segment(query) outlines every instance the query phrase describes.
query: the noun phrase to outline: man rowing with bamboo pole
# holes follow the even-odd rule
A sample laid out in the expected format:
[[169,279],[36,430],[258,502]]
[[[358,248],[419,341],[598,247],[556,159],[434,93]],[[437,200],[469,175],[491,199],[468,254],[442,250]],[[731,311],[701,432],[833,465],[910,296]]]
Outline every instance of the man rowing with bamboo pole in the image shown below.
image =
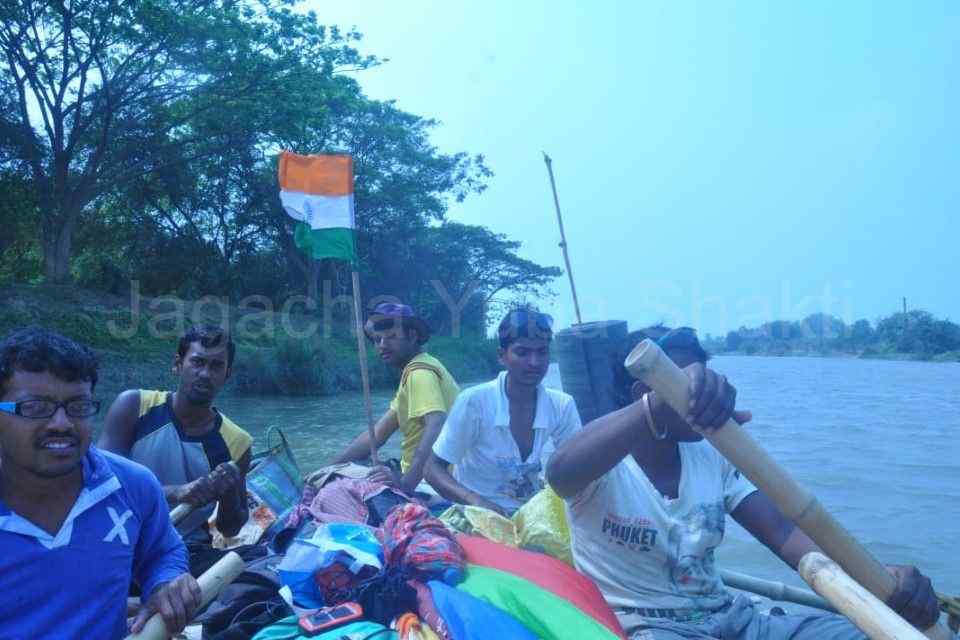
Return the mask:
[[187,571],[186,550],[170,521],[163,492],[155,477],[144,467],[91,445],[91,423],[101,404],[92,397],[98,377],[96,358],[89,349],[49,330],[33,327],[9,335],[0,345],[0,583],[0,638],[119,638],[127,636],[126,599],[133,581],[140,587],[145,603],[131,629],[138,632],[153,613],[160,612],[169,631],[180,632],[201,602],[200,587]]
[[[727,640],[851,640],[865,637],[854,625],[836,615],[760,616],[746,597],[733,598],[726,590],[714,566],[714,549],[721,543],[727,513],[795,570],[801,557],[818,547],[687,423],[706,429],[721,427],[731,416],[738,422],[748,422],[751,414],[734,410],[736,391],[722,376],[704,366],[708,358],[692,329],[653,327],[629,335],[614,366],[615,394],[621,409],[593,421],[556,451],[547,468],[548,481],[567,502],[576,567],[596,582],[632,640],[722,639]],[[655,340],[671,359],[687,373],[691,381],[691,406],[686,421],[658,398],[656,394],[630,376],[623,364],[626,355],[643,339]],[[887,604],[921,629],[934,624],[940,611],[930,581],[914,567],[889,567],[898,584]]]
[[[442,428],[448,412],[456,399],[459,389],[455,380],[440,361],[422,350],[430,335],[429,326],[407,305],[392,303],[381,303],[374,308],[364,327],[367,337],[374,343],[381,358],[387,365],[401,371],[401,380],[396,394],[388,410],[375,424],[376,448],[380,448],[398,429],[402,435],[401,475],[397,476],[386,466],[374,467],[368,478],[393,485],[412,495],[422,478],[434,444]],[[364,430],[331,464],[365,460],[370,454],[370,434]]]

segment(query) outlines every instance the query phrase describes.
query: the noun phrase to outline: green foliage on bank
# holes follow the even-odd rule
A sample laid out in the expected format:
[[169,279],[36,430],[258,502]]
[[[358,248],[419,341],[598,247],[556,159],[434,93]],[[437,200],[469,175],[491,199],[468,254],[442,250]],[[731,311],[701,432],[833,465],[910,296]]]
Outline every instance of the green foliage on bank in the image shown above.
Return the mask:
[[[170,371],[178,337],[189,323],[209,322],[229,325],[239,346],[230,391],[239,394],[326,395],[361,389],[356,340],[349,323],[335,318],[326,326],[319,315],[256,311],[193,301],[142,299],[139,305],[130,305],[130,300],[72,286],[9,286],[0,302],[0,337],[31,324],[52,328],[96,350],[102,361],[101,379],[112,388],[137,387],[165,387],[172,383]],[[498,371],[495,342],[483,336],[466,334],[459,337],[433,336],[426,349],[441,360],[459,381],[487,379]],[[398,382],[397,373],[386,367],[367,342],[371,383],[374,388],[390,388]]]

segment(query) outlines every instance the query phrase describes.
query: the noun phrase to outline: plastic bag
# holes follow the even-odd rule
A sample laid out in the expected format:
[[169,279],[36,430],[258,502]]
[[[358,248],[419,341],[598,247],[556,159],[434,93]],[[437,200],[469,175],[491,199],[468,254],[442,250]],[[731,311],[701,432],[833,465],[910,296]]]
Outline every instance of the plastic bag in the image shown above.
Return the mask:
[[398,638],[397,633],[381,625],[367,621],[358,621],[323,632],[318,635],[308,636],[300,629],[297,616],[292,616],[279,621],[257,633],[251,640],[341,640],[345,638],[349,640],[390,640]]
[[[262,503],[272,510],[277,517],[277,525],[282,526],[288,514],[298,502],[303,490],[302,474],[284,435],[279,428],[269,427],[266,436],[268,450],[265,456],[258,461],[247,475],[246,479],[247,489]],[[273,442],[277,437],[279,441]]]
[[279,575],[292,600],[291,604],[298,607],[313,608],[324,606],[324,596],[315,578],[317,573],[335,564],[340,565],[355,576],[368,567],[376,574],[383,568],[383,549],[372,528],[362,524],[344,523],[320,525],[309,538],[297,538],[292,542],[278,568]]
[[284,526],[287,516],[298,503],[304,486],[299,469],[283,433],[277,427],[270,427],[266,435],[268,450],[262,454],[258,454],[246,476],[248,519],[235,537],[225,537],[216,527],[216,508],[208,521],[208,527],[211,534],[213,549],[231,549],[239,546],[255,544],[265,537],[268,541]]
[[477,506],[454,505],[441,514],[440,519],[449,528],[464,534],[480,536],[506,545],[544,553],[573,565],[570,545],[570,532],[563,500],[548,486],[536,494],[509,519],[492,511]]
[[461,533],[481,536],[491,540],[512,546],[518,546],[518,539],[516,527],[511,520],[493,511],[480,507],[469,505],[453,505],[438,517],[448,528]]
[[571,537],[563,500],[548,486],[539,492],[518,510],[513,516],[512,521],[516,528],[518,546],[527,550],[541,552],[564,561],[572,566]]

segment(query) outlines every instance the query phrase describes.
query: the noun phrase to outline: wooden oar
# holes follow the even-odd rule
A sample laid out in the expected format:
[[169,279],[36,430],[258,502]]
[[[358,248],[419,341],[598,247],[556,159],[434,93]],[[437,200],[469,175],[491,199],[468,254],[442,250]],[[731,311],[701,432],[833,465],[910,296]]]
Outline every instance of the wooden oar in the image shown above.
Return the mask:
[[[886,602],[895,589],[895,578],[833,518],[812,494],[802,487],[735,421],[731,419],[721,429],[704,433],[705,438],[723,455],[774,502],[784,515],[793,521],[851,576],[864,587],[882,601]],[[689,380],[682,370],[666,356],[657,344],[650,340],[643,340],[627,357],[625,365],[630,373],[651,388],[681,416],[688,414],[689,392]],[[927,637],[939,640],[948,640],[954,637],[943,625],[935,625],[924,632]]]
[[915,628],[890,609],[874,595],[865,589],[848,575],[834,562],[820,553],[812,552],[805,555],[801,560],[798,568],[801,575],[812,588],[830,602],[872,640],[922,640],[924,636]]
[[[220,593],[221,589],[234,580],[245,569],[245,564],[239,555],[234,552],[229,552],[197,579],[202,593],[200,610]],[[150,618],[140,633],[128,635],[126,640],[167,640],[171,634],[167,629],[161,616],[158,612]]]

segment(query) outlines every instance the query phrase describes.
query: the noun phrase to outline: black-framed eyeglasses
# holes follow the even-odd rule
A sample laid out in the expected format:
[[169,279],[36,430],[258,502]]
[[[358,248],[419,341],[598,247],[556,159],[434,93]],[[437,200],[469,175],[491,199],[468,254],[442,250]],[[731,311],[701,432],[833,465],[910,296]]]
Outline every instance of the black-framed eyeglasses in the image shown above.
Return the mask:
[[41,400],[37,399],[14,402],[0,402],[0,411],[26,418],[35,419],[45,419],[54,416],[59,408],[63,407],[67,416],[74,418],[86,418],[98,414],[102,403],[96,400],[82,399],[69,400],[63,403],[50,400]]

